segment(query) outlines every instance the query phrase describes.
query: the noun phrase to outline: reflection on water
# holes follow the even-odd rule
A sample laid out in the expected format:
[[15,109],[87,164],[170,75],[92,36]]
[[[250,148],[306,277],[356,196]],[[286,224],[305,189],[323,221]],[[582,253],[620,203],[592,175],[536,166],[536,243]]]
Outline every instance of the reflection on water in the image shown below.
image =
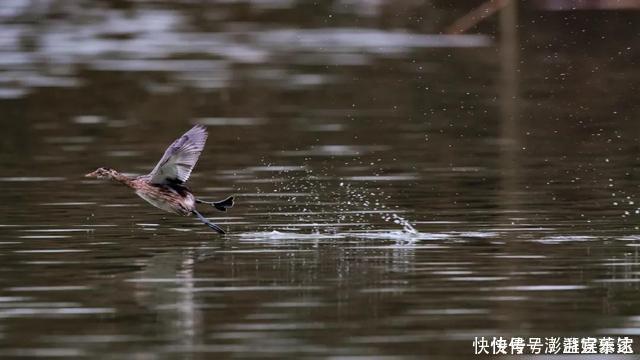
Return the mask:
[[[108,358],[314,357],[469,358],[475,336],[638,336],[639,236],[638,221],[639,122],[636,90],[639,78],[630,12],[574,15],[538,12],[527,8],[477,28],[488,35],[443,36],[437,33],[468,8],[443,9],[435,2],[336,1],[314,5],[293,1],[187,3],[141,2],[84,2],[11,0],[0,4],[0,194],[0,356]],[[180,218],[156,211],[123,188],[84,179],[81,175],[99,166],[109,166],[133,175],[149,172],[169,142],[195,122],[209,127],[210,139],[189,184],[202,199],[213,199],[234,192],[238,206],[226,214],[202,207],[204,214],[230,231],[221,239],[193,218]],[[519,36],[500,36],[517,24]]]

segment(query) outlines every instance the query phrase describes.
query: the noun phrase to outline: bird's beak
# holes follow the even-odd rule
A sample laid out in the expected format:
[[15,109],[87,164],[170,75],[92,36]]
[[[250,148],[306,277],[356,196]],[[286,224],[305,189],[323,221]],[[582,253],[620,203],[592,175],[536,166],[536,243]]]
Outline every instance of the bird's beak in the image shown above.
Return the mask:
[[88,173],[84,175],[84,177],[93,178],[97,178],[97,175],[95,170],[94,172]]

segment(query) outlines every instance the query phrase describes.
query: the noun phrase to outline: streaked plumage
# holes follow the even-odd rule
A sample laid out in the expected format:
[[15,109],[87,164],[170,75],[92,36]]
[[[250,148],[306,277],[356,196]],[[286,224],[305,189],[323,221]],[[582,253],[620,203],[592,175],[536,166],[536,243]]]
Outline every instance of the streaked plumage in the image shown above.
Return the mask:
[[136,194],[149,203],[158,208],[168,212],[183,216],[195,215],[208,226],[224,235],[223,229],[209,221],[196,210],[196,203],[203,203],[211,205],[222,211],[233,206],[233,196],[218,202],[208,202],[195,198],[189,188],[184,185],[196,164],[206,142],[207,134],[205,127],[196,125],[171,144],[155,167],[149,174],[130,178],[110,168],[99,168],[95,171],[86,175],[87,177],[108,178],[134,189]]

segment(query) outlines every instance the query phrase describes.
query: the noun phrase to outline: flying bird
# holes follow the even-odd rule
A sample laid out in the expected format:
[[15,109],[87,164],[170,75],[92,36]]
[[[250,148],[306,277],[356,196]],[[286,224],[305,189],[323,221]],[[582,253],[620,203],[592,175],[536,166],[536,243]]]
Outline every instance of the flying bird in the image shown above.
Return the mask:
[[167,148],[162,158],[149,174],[136,177],[129,177],[111,168],[101,167],[92,172],[85,175],[85,177],[106,178],[125,185],[134,190],[137,195],[155,207],[171,213],[183,216],[195,215],[201,221],[212,229],[221,234],[225,234],[224,230],[204,217],[201,213],[196,210],[196,204],[200,203],[210,205],[221,211],[225,211],[233,206],[234,202],[232,196],[221,201],[213,202],[205,201],[195,197],[189,188],[185,185],[204,147],[208,135],[206,129],[200,125],[196,125],[175,141]]

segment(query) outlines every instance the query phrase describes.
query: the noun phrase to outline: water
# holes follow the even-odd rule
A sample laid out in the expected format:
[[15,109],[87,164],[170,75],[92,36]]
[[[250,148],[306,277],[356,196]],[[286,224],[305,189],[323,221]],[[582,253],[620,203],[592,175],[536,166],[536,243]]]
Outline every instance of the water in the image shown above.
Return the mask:
[[[1,357],[158,358],[268,357],[273,358],[402,358],[465,359],[473,356],[473,337],[633,336],[640,333],[639,184],[640,147],[637,96],[640,80],[630,12],[554,14],[522,8],[518,69],[508,69],[512,59],[500,57],[495,20],[481,26],[482,34],[462,37],[432,36],[465,10],[405,4],[396,8],[364,1],[342,2],[310,9],[302,3],[281,1],[210,5],[113,2],[38,2],[38,6],[16,0],[0,6],[0,215],[0,353]],[[99,166],[109,166],[133,175],[149,172],[170,142],[196,122],[209,127],[210,139],[189,184],[205,200],[236,194],[237,206],[225,214],[203,206],[200,210],[230,233],[220,238],[193,218],[181,218],[155,210],[126,189],[82,177]]]

